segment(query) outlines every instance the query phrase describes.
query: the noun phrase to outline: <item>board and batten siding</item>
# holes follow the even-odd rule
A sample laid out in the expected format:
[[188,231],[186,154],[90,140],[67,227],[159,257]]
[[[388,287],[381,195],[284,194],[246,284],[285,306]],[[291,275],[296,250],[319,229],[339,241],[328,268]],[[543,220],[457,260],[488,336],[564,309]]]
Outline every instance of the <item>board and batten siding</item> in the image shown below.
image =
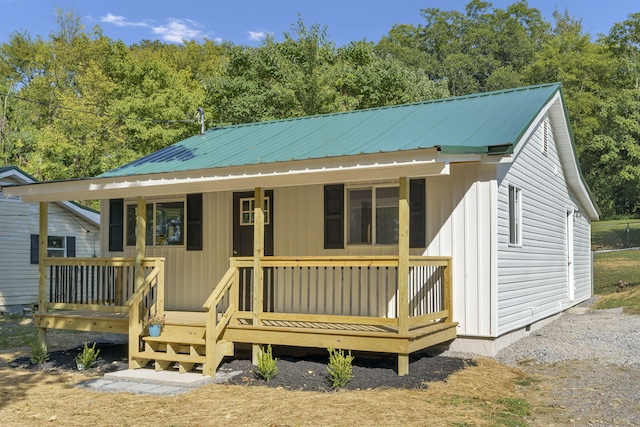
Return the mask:
[[[233,245],[233,193],[229,192],[203,193],[203,251],[187,251],[184,246],[147,246],[146,255],[150,257],[165,257],[165,304],[167,310],[202,311],[202,305],[229,267],[229,259],[232,255]],[[398,255],[397,245],[346,245],[344,249],[324,249],[323,210],[324,185],[276,187],[273,195],[274,255],[287,256]],[[390,316],[395,314],[394,295],[387,295],[380,298],[369,293],[366,288],[353,289],[349,292],[354,300],[361,293],[361,300],[367,302],[354,310],[362,315]],[[319,289],[303,294],[303,304],[315,311],[327,310],[338,315],[343,311],[343,301],[337,301],[337,290]],[[101,222],[103,233],[101,248],[105,256],[116,257],[120,256],[135,257],[135,246],[124,246],[124,252],[108,252],[109,201],[103,200]],[[292,300],[285,289],[276,289],[275,309],[299,310],[300,298],[296,297],[297,305],[291,306]],[[147,203],[163,200],[183,200],[185,195],[168,195],[162,198],[146,198]],[[135,199],[127,199],[124,206],[137,203]],[[357,187],[375,185],[370,183],[352,184]],[[412,249],[411,254],[421,255],[422,250]],[[386,182],[381,185],[397,185],[397,182]]]
[[[38,300],[38,264],[31,264],[30,250],[31,244],[31,234],[39,234],[39,204],[35,203],[24,204],[17,200],[0,198],[0,311],[8,310],[15,311],[22,306],[28,306]],[[100,233],[98,229],[83,218],[68,210],[56,203],[49,203],[49,225],[48,232],[50,236],[71,236],[76,237],[76,257],[90,257],[94,255],[94,242],[96,255],[99,255],[99,243],[92,239]]]
[[[574,301],[569,301],[569,290],[567,258],[567,223],[568,213],[580,208],[567,186],[555,141],[552,124],[547,116],[542,116],[528,140],[520,144],[511,164],[498,166],[498,221],[497,228],[498,250],[498,335],[518,329],[557,313],[570,306],[588,298],[591,294],[590,251],[589,247],[590,225],[589,220],[580,214],[573,215],[575,287]],[[509,244],[509,185],[521,188],[522,212],[522,245]],[[543,153],[545,126],[547,134],[547,154]]]
[[[203,193],[203,249],[199,251],[187,251],[185,246],[146,246],[146,257],[165,257],[165,306],[166,310],[187,311],[204,311],[202,305],[229,268],[229,259],[232,255],[232,193]],[[102,200],[101,226],[103,231],[102,248],[107,257],[135,257],[135,246],[126,246],[126,238],[123,252],[108,252],[109,200]],[[146,199],[147,203],[165,200],[186,200],[186,195],[168,195],[162,198],[156,197]],[[125,217],[127,205],[138,203],[133,199],[126,199],[125,204]],[[125,237],[127,224],[125,224]]]
[[492,234],[495,211],[495,165],[473,163],[451,164],[451,173],[447,176],[430,177],[426,178],[427,234],[427,246],[424,256],[452,256],[452,269],[454,321],[459,322],[458,335],[483,336],[490,336],[496,327],[494,323],[495,297],[491,284],[494,280],[495,272],[493,268],[495,255],[494,241]]

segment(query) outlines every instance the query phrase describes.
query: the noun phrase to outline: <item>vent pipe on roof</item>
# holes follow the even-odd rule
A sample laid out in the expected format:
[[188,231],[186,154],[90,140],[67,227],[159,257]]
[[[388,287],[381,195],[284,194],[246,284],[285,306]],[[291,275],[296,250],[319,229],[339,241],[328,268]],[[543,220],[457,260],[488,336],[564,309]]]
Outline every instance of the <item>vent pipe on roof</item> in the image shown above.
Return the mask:
[[204,113],[204,109],[200,107],[200,108],[197,109],[198,118],[198,122],[201,126],[201,134],[204,134],[205,132],[205,126]]

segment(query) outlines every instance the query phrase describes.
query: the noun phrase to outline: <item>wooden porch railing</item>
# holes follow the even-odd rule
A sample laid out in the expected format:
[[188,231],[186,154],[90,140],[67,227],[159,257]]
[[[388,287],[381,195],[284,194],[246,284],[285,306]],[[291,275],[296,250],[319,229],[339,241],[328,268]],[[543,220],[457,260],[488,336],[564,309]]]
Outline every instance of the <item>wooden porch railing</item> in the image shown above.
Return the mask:
[[[43,260],[47,273],[45,296],[47,300],[38,302],[44,305],[43,310],[84,310],[114,312],[127,312],[126,302],[135,292],[135,259],[131,258],[62,258],[48,257]],[[155,268],[158,262],[164,262],[162,258],[145,258],[141,264],[145,269],[145,276]]]
[[140,338],[144,331],[144,323],[145,319],[151,316],[160,316],[164,315],[164,258],[156,258],[154,261],[154,266],[151,272],[146,276],[144,281],[128,300],[125,304],[129,313],[129,368],[134,369],[143,367],[133,356],[137,354],[141,349],[141,342]]
[[[203,374],[211,376],[215,378],[215,372],[225,353],[220,337],[224,329],[229,323],[236,311],[236,307],[232,302],[238,300],[238,268],[232,260],[231,266],[209,297],[203,306],[206,312],[206,330],[205,341],[206,361],[203,367]],[[217,318],[219,312],[224,313],[220,319]],[[223,312],[221,306],[223,303],[226,307]]]
[[205,374],[214,375],[218,359],[209,359],[210,355],[217,354],[215,349],[226,326],[242,320],[259,326],[264,321],[305,322],[330,324],[371,325],[400,334],[401,313],[406,313],[408,329],[435,322],[452,322],[452,301],[451,258],[413,256],[409,258],[408,305],[407,310],[398,308],[398,274],[399,256],[383,256],[379,257],[264,257],[259,260],[264,272],[262,307],[254,307],[253,258],[232,258],[230,268],[216,287],[204,305],[207,315],[207,363]]
[[[399,311],[397,304],[398,281],[397,277],[398,257],[266,257],[261,260],[264,275],[262,318],[273,318],[270,313],[315,314],[340,317],[349,316],[397,319]],[[451,270],[449,257],[431,257],[411,256],[409,262],[409,276],[408,287],[409,303],[408,310],[411,326],[435,319],[451,317]],[[238,281],[238,306],[239,316],[253,311],[253,262],[251,258],[232,258],[232,265],[236,270]]]

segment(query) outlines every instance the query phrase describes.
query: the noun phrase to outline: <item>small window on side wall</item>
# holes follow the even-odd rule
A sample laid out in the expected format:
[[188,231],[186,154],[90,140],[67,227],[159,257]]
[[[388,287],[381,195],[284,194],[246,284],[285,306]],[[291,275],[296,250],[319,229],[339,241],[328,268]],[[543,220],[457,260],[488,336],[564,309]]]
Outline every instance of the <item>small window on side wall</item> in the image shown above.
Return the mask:
[[509,185],[509,245],[522,245],[522,198],[521,189],[517,187]]
[[[48,236],[47,257],[76,257],[76,238],[73,236]],[[31,235],[30,244],[31,264],[39,264],[39,235],[34,234]]]

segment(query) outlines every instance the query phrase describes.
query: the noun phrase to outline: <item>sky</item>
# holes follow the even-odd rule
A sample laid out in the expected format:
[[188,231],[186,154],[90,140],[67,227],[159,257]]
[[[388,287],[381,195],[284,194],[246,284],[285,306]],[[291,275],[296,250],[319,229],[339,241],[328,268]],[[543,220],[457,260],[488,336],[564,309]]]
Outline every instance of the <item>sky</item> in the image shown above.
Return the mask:
[[[307,26],[318,24],[327,27],[328,37],[339,46],[361,40],[377,42],[396,24],[423,24],[420,9],[435,7],[444,10],[463,10],[469,0],[245,0],[228,1],[210,0],[191,1],[155,0],[0,0],[0,43],[7,42],[11,33],[25,31],[32,37],[40,36],[45,40],[55,28],[55,8],[75,11],[89,32],[95,25],[100,25],[104,35],[114,40],[121,40],[130,45],[145,40],[158,40],[169,43],[181,43],[184,39],[200,41],[206,39],[229,42],[258,47],[268,33],[281,41],[283,33],[290,31],[300,15]],[[556,8],[562,12],[566,9],[572,17],[582,19],[583,30],[594,38],[601,33],[607,33],[614,23],[624,21],[630,13],[640,12],[640,0],[528,0],[529,6],[540,10],[547,21],[553,23],[552,14]],[[491,2],[495,8],[505,8],[517,0],[495,0]]]

